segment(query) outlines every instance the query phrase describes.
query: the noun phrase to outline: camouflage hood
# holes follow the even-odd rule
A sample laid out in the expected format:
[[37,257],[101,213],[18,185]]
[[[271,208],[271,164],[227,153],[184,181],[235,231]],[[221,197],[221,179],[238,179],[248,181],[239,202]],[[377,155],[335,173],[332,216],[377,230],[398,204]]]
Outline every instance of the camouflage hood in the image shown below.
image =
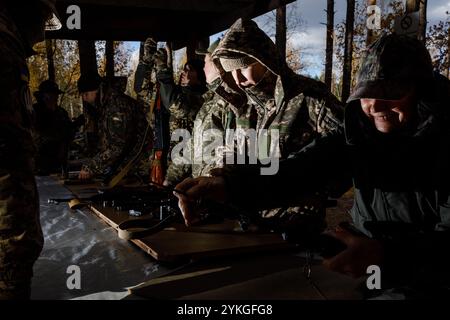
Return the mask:
[[226,74],[221,65],[220,58],[226,58],[235,56],[237,54],[242,54],[252,58],[264,65],[268,70],[278,77],[277,82],[277,86],[281,86],[283,90],[277,90],[284,93],[287,86],[289,75],[293,73],[282,60],[274,43],[257,25],[254,21],[240,18],[232,25],[213,53],[212,58],[214,63],[221,72],[222,77],[229,86],[233,86],[233,80],[225,78]]
[[273,42],[257,25],[253,20],[247,20],[240,18],[230,28],[214,52],[212,57],[215,64],[220,64],[219,58],[225,58],[235,55],[236,53],[245,55],[255,59],[276,75],[280,75],[285,63],[281,61],[277,48]]

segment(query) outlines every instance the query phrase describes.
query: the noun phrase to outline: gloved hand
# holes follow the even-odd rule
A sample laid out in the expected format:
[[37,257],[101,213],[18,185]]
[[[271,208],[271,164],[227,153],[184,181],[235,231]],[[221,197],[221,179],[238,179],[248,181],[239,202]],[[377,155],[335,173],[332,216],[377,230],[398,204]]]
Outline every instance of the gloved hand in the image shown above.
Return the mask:
[[153,57],[157,50],[157,41],[153,38],[147,38],[144,44],[144,47],[143,60],[145,63],[150,64],[153,62]]
[[167,67],[167,62],[168,58],[166,49],[161,48],[159,49],[158,49],[154,55],[154,63],[155,63],[158,70],[163,69],[161,68]]

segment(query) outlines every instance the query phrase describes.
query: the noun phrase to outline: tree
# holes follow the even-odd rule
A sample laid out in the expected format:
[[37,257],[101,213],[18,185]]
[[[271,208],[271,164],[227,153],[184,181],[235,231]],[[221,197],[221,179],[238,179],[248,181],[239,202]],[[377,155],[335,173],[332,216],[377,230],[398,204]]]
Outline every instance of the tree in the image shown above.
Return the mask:
[[[298,15],[297,2],[293,2],[286,6],[286,21],[285,52],[286,50],[285,58],[288,65],[293,71],[299,73],[304,66],[301,60],[302,60],[301,53],[304,48],[300,48],[296,43],[295,38],[298,34],[305,30],[305,21]],[[277,42],[276,38],[277,10],[272,11],[255,19],[259,26],[266,34]],[[278,44],[283,41],[282,40],[278,40]]]
[[[367,31],[366,42],[366,46],[370,45],[373,42],[374,38],[374,30],[372,29],[368,29]],[[377,4],[377,0],[367,0],[367,5],[369,6],[373,6]]]
[[55,51],[54,44],[54,40],[50,39],[45,40],[46,47],[46,51],[48,70],[48,79],[52,81],[55,81],[55,76],[56,78],[55,72],[55,68],[54,61],[53,56],[54,58],[54,49]]
[[[449,50],[450,44],[450,19],[447,18],[446,21],[441,21],[436,24],[429,27],[428,30],[426,42],[427,48],[429,49],[433,62],[434,69],[449,78],[450,54]],[[449,16],[449,12],[446,12],[447,16]]]
[[[355,17],[353,34],[352,63],[350,88],[352,87],[356,80],[356,76],[360,63],[361,57],[367,46],[367,42],[373,40],[370,40],[367,24],[367,5],[370,3],[366,0],[359,0],[355,2]],[[394,22],[395,18],[403,15],[404,11],[403,0],[391,0],[384,9],[381,21],[381,29],[371,31],[370,36],[374,39],[379,36],[382,32],[392,32],[394,27]],[[343,73],[346,37],[346,20],[337,24],[335,28],[335,39],[336,43],[335,47],[335,51],[337,63],[335,64],[337,71],[335,71],[338,75]],[[344,102],[344,98],[341,93],[344,89],[343,77],[339,83],[335,83],[335,87],[341,87],[342,89],[338,94]]]
[[286,6],[282,6],[276,9],[276,43],[280,56],[282,60],[286,60],[286,27],[287,29],[286,22]]
[[426,18],[427,0],[406,0],[405,7],[405,9],[406,13],[410,13],[418,11],[419,13],[419,30],[417,36],[419,40],[424,41],[425,41],[426,36],[426,32],[427,20]]
[[345,33],[344,54],[343,67],[342,88],[342,92],[341,97],[342,101],[346,101],[349,96],[350,92],[352,75],[353,47],[354,22],[355,8],[355,0],[347,0],[346,22],[345,27]]
[[326,44],[326,49],[325,68],[325,72],[324,81],[327,87],[331,92],[332,88],[332,82],[333,62],[333,58],[334,36],[334,0],[327,0],[327,7],[326,11],[327,15],[327,21]]
[[64,93],[60,95],[60,105],[68,111],[71,117],[77,117],[81,112],[81,101],[79,96],[76,82],[80,74],[80,65],[78,53],[78,46],[76,41],[64,40],[52,40],[52,54],[48,55],[46,42],[39,43],[33,49],[38,53],[28,59],[28,65],[30,72],[30,90],[33,92],[37,91],[40,83],[49,78],[47,59],[50,57],[49,61],[53,60],[55,79],[56,82]]

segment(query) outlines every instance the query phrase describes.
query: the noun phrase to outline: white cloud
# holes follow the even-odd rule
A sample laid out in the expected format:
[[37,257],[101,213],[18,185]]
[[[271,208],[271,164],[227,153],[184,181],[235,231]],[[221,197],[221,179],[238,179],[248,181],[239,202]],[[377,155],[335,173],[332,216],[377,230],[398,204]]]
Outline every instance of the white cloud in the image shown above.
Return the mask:
[[313,28],[309,28],[305,31],[296,32],[292,34],[289,40],[294,48],[298,48],[300,51],[301,60],[302,60],[305,66],[304,74],[312,76],[316,76],[320,74],[323,70],[324,56],[325,52],[326,40],[325,34],[327,29],[323,26],[318,26]]
[[450,1],[447,1],[449,2],[436,6],[428,7],[427,14],[427,20],[431,22],[443,21],[447,19],[446,11],[450,11]]
[[320,26],[318,27],[310,28],[305,31],[296,32],[291,36],[290,40],[294,46],[307,49],[313,52],[320,51],[325,49],[325,44],[326,36],[325,38],[326,31],[325,27]]

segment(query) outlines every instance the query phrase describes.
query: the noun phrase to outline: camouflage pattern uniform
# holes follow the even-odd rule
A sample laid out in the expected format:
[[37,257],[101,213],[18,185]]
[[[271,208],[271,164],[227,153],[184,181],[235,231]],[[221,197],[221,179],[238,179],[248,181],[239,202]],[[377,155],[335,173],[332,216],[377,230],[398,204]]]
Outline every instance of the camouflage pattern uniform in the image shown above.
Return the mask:
[[[170,137],[178,129],[182,129],[186,130],[192,135],[195,117],[202,106],[204,102],[203,94],[205,93],[206,89],[202,86],[182,86],[174,84],[173,72],[167,65],[166,61],[162,64],[156,62],[156,70],[157,68],[156,78],[159,84],[161,103],[169,112],[169,125]],[[170,138],[169,148],[167,158],[167,167],[169,168],[172,163],[171,155],[172,149],[182,140],[174,141]]]
[[200,109],[195,119],[193,127],[192,137],[187,143],[187,153],[189,157],[190,164],[179,164],[172,162],[168,169],[166,176],[166,182],[170,185],[175,185],[180,182],[185,178],[191,176],[196,177],[209,175],[209,171],[214,168],[220,167],[223,159],[222,153],[216,153],[217,150],[211,150],[208,152],[207,148],[212,141],[219,140],[224,144],[225,129],[229,126],[230,110],[226,101],[213,91],[216,86],[220,85],[221,79],[217,78],[211,85],[207,86],[211,89],[203,95],[204,103]]
[[286,66],[286,62],[281,60],[276,47],[272,41],[252,20],[238,19],[226,34],[213,54],[212,58],[218,68],[224,70],[220,59],[233,59],[237,57],[252,58],[266,67],[267,71],[262,79],[254,86],[245,89],[248,99],[247,114],[249,118],[240,120],[243,127],[248,126],[255,129],[258,139],[258,150],[265,154],[271,149],[270,142],[270,132],[266,135],[261,134],[263,129],[270,130],[274,129],[279,130],[279,155],[281,159],[287,158],[289,154],[299,150],[323,133],[341,128],[343,116],[343,107],[336,97],[329,92],[324,83],[296,74]]
[[7,13],[4,7],[0,7],[0,299],[28,298],[33,270],[33,264],[38,257],[43,247],[43,237],[39,217],[39,206],[38,195],[32,167],[33,158],[35,151],[31,133],[31,97],[28,87],[29,76],[26,60],[29,51],[16,26]]
[[100,85],[97,101],[100,103],[96,108],[99,115],[99,148],[98,153],[83,166],[83,169],[95,175],[105,178],[111,177],[118,173],[122,165],[136,155],[139,148],[143,141],[144,134],[148,124],[146,119],[144,107],[134,99],[115,89],[109,86],[105,82]]
[[[220,59],[239,54],[253,58],[266,67],[268,71],[262,80],[254,86],[246,89],[249,104],[253,106],[257,114],[257,121],[255,129],[278,129],[280,133],[280,150],[282,158],[304,146],[320,133],[335,129],[340,127],[343,119],[343,107],[336,97],[329,92],[323,83],[294,73],[279,56],[277,48],[270,38],[252,21],[239,19],[233,25],[224,37],[213,55],[214,62],[222,68],[220,64]],[[273,87],[275,81],[275,88],[273,94],[266,94],[267,88]]]
[[170,111],[170,117],[169,121],[171,134],[177,129],[185,129],[192,133],[194,120],[204,101],[202,96],[205,91],[204,87],[198,87],[178,86],[174,84],[172,70],[167,67],[163,67],[157,71],[157,79],[160,84],[160,92],[163,105]]

